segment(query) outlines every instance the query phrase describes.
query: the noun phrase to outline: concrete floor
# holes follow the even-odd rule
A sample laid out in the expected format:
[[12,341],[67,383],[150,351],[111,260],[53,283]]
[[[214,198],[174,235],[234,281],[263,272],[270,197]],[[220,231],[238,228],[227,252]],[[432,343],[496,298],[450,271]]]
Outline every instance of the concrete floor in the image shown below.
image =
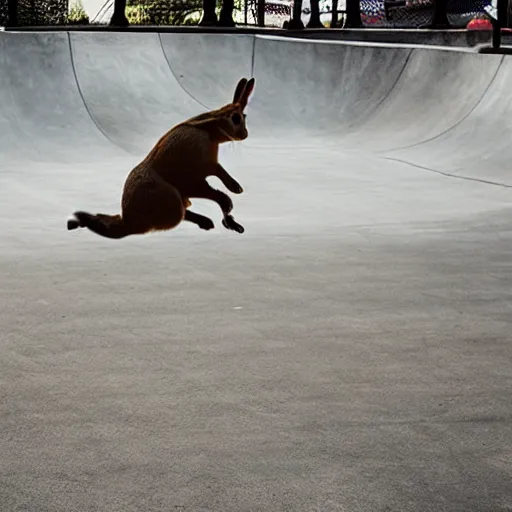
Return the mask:
[[[512,510],[512,216],[512,148],[507,130],[512,108],[510,58],[455,50],[295,41],[261,37],[184,34],[4,33],[0,35],[0,321],[0,512],[167,512],[171,511],[416,512],[503,512]],[[173,232],[113,241],[83,230],[66,232],[66,217],[76,209],[117,213],[124,177],[168,127],[185,117],[228,102],[239,77],[256,76],[256,90],[248,110],[249,140],[222,148],[221,161],[243,185],[245,193],[234,198],[236,219],[247,228],[243,236],[224,229],[216,205],[194,200],[194,209],[212,217],[217,229],[207,232],[185,223]]]

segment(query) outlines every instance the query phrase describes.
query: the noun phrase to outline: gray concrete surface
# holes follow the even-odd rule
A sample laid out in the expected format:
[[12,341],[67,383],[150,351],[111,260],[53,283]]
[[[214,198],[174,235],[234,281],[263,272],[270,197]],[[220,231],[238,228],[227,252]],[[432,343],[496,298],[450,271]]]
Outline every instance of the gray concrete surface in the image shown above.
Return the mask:
[[[0,34],[0,495],[0,512],[338,511],[361,512],[503,512],[512,510],[512,271],[510,102],[511,58],[447,49],[282,40],[263,37],[157,33],[129,34],[7,32]],[[247,229],[242,236],[222,228],[219,209],[205,201],[194,201],[195,210],[212,216],[217,229],[208,233],[186,224],[173,232],[113,241],[85,231],[66,232],[66,218],[75,208],[117,213],[124,176],[168,127],[185,117],[230,100],[236,80],[244,74],[256,76],[256,90],[248,109],[249,140],[221,148],[221,160],[245,187],[245,194],[235,197],[235,216]]]

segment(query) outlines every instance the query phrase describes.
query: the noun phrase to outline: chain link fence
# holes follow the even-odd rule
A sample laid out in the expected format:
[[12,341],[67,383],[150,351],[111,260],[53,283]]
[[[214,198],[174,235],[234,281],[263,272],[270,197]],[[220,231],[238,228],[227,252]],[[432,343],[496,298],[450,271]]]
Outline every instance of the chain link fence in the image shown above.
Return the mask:
[[364,26],[372,27],[393,28],[419,28],[423,26],[427,26],[432,20],[434,9],[433,0],[360,0],[361,18]]
[[[434,10],[434,0],[360,0],[361,19],[364,27],[403,28],[426,28],[432,21]],[[126,13],[131,25],[193,25],[198,23],[202,14],[202,0],[128,0]],[[18,26],[61,25],[75,23],[89,23],[89,19],[79,0],[68,0],[17,0]],[[465,27],[469,20],[476,15],[484,13],[484,9],[492,0],[448,0],[447,10],[449,23],[456,28]],[[267,0],[265,12],[265,26],[282,26],[290,17],[293,0]],[[237,0],[233,16],[237,24],[257,25],[256,0]],[[106,0],[99,14],[91,22],[105,24],[109,22],[113,9],[114,0]],[[8,0],[0,0],[0,26],[5,26],[9,24]],[[304,1],[304,16],[308,15],[308,2]],[[332,4],[332,0],[322,0],[322,4]],[[220,11],[222,3],[218,0],[216,9]]]
[[[434,0],[360,0],[361,18],[364,26],[370,27],[395,28],[426,28],[432,23],[434,11]],[[447,7],[447,15],[449,23],[454,28],[464,28],[474,16],[485,13],[484,7],[491,4],[491,0],[448,0]]]
[[455,26],[463,26],[465,27],[470,20],[477,15],[481,15],[485,12],[484,8],[491,5],[491,0],[448,0],[447,12],[448,14],[448,21]]

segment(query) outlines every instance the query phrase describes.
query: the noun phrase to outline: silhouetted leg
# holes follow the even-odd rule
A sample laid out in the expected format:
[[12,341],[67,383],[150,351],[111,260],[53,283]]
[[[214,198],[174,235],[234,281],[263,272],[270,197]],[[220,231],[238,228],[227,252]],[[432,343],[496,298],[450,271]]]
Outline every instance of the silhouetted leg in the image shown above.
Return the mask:
[[219,164],[217,164],[216,172],[216,176],[220,179],[227,189],[236,194],[239,194],[243,192],[243,187]]
[[229,214],[225,214],[223,219],[222,222],[223,226],[230,230],[231,230],[235,231],[239,233],[243,233],[245,231],[243,226],[238,223],[234,220],[233,216]]
[[233,208],[233,203],[230,197],[222,191],[215,189],[209,185],[209,183],[205,181],[200,181],[202,182],[194,184],[191,188],[191,190],[187,190],[187,197],[194,197],[212,200],[218,204],[224,214],[229,214]]
[[224,216],[222,223],[227,229],[233,230],[239,233],[243,233],[245,228],[236,222],[230,213],[233,208],[232,199],[223,192],[213,188],[205,181],[195,185],[191,191],[187,191],[187,197],[194,197],[208,199],[218,203],[222,211]]
[[184,220],[191,222],[197,225],[204,230],[209,230],[214,228],[214,224],[212,220],[205,216],[196,213],[189,210],[186,210]]

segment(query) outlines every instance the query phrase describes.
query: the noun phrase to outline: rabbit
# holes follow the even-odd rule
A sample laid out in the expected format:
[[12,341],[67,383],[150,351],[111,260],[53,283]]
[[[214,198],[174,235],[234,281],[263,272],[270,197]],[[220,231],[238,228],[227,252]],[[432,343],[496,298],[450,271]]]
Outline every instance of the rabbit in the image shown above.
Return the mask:
[[236,86],[232,102],[218,109],[197,115],[176,125],[161,137],[143,160],[135,166],[127,176],[122,193],[121,215],[94,214],[77,210],[68,221],[67,228],[71,230],[84,227],[101,236],[113,239],[121,239],[127,236],[174,229],[183,221],[190,221],[205,231],[215,228],[212,219],[187,209],[192,205],[190,198],[204,198],[218,203],[223,214],[222,224],[225,228],[241,234],[245,229],[232,217],[233,202],[227,194],[210,186],[205,178],[212,176],[218,177],[230,192],[241,195],[243,188],[223,167],[218,161],[218,149],[220,144],[231,141],[242,141],[248,137],[244,110],[255,85],[255,79],[241,78]]

